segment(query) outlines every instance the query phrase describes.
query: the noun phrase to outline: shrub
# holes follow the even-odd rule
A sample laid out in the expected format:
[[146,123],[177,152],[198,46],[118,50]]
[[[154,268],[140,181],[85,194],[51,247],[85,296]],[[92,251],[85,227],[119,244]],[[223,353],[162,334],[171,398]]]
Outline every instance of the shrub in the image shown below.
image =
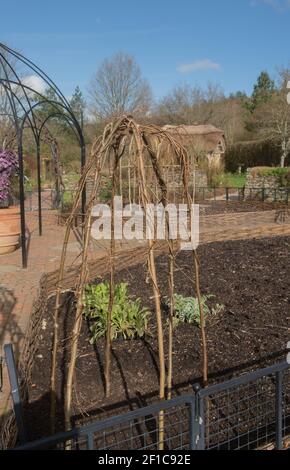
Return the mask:
[[101,188],[99,192],[99,200],[106,203],[110,201],[112,196],[112,180],[108,178],[107,177]]
[[281,167],[255,167],[251,169],[251,175],[255,177],[255,176],[266,177],[275,177],[279,179],[279,183],[281,187],[285,187],[290,186],[290,168],[288,167],[283,168]]
[[15,173],[17,173],[19,168],[18,159],[17,155],[13,152],[9,150],[0,150],[0,205],[4,207],[9,206],[9,196],[11,196],[10,191],[11,191],[12,179]]
[[225,158],[226,171],[235,172],[237,171],[239,166],[242,165],[244,170],[250,167],[265,166],[277,166],[280,162],[280,150],[272,142],[266,141],[249,141],[247,142],[240,142],[227,147]]
[[220,173],[216,175],[215,175],[212,180],[212,187],[222,187],[235,188],[239,188],[244,186],[246,181],[246,177],[245,174],[231,173]]
[[281,187],[286,187],[290,185],[290,168],[286,168],[276,167],[277,168],[273,168],[262,170],[261,176],[266,176],[264,177],[270,176],[274,176],[278,178],[279,178],[279,183]]
[[257,167],[252,169],[252,173],[255,172],[256,172],[257,175],[262,176],[276,176],[278,177],[286,175],[289,173],[290,173],[290,168],[286,167],[287,168],[277,167]]
[[[125,283],[120,283],[115,286],[114,297],[114,302],[112,312],[111,339],[114,340],[118,338],[128,339],[141,338],[148,332],[148,321],[150,313],[146,308],[142,308],[140,299],[133,300],[128,297],[128,285]],[[86,286],[84,302],[84,314],[89,320],[91,324],[90,327],[91,336],[90,343],[92,344],[102,337],[106,335],[107,325],[107,317],[109,305],[110,287],[108,282]]]
[[65,191],[62,195],[61,208],[61,212],[65,214],[68,213],[70,213],[72,210],[74,199],[74,195],[72,191]]
[[[200,327],[200,316],[198,299],[194,297],[185,297],[178,294],[174,294],[175,311],[174,314],[174,327],[178,326],[181,323],[194,323]],[[202,303],[205,319],[210,316],[214,316],[224,310],[224,306],[217,303],[212,309],[207,305],[207,301],[215,297],[212,295],[203,295],[202,298]],[[166,303],[169,307],[170,303],[169,299],[166,299]]]

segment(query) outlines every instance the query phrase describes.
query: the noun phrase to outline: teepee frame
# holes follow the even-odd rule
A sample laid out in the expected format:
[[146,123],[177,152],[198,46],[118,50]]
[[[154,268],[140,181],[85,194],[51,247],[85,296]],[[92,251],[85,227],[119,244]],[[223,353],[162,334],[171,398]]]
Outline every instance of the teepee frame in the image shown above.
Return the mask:
[[[172,197],[168,189],[167,174],[175,174],[179,168],[182,190],[182,198],[191,208],[192,200],[189,188],[189,177],[190,167],[188,155],[184,147],[168,132],[152,125],[138,125],[131,117],[123,116],[106,126],[102,136],[96,139],[92,147],[91,153],[81,177],[71,213],[67,221],[64,243],[62,252],[54,316],[54,332],[52,356],[51,385],[51,423],[53,432],[56,410],[56,385],[57,353],[59,345],[58,325],[61,303],[62,284],[66,266],[67,247],[74,220],[78,213],[82,193],[87,182],[90,181],[91,192],[88,197],[84,217],[80,272],[75,290],[77,304],[69,346],[70,352],[70,359],[66,381],[65,400],[65,420],[66,430],[71,428],[72,395],[74,374],[77,357],[78,342],[82,321],[84,290],[88,280],[88,271],[87,267],[92,219],[92,209],[98,198],[104,173],[111,178],[111,237],[109,258],[110,264],[110,299],[108,311],[105,357],[106,396],[110,395],[111,333],[111,318],[114,299],[115,271],[118,261],[116,254],[114,231],[114,195],[124,190],[123,166],[121,162],[127,158],[127,166],[125,171],[128,175],[129,186],[127,195],[129,203],[140,203],[143,207],[151,203],[160,203],[166,208]],[[168,248],[168,284],[170,301],[167,382],[166,377],[165,348],[161,304],[161,297],[155,260],[157,239],[148,240],[147,265],[153,292],[158,336],[159,368],[159,398],[164,399],[167,386],[167,398],[171,397],[173,366],[172,360],[174,299],[174,263],[176,247],[169,235],[169,220],[166,210],[166,241]],[[203,308],[199,284],[199,262],[197,254],[193,249],[193,256],[196,273],[195,289],[199,304],[201,320],[204,382],[207,383],[207,354]],[[163,412],[159,414],[159,450],[164,447],[164,419]],[[132,188],[130,183],[138,181],[138,192],[135,184]]]

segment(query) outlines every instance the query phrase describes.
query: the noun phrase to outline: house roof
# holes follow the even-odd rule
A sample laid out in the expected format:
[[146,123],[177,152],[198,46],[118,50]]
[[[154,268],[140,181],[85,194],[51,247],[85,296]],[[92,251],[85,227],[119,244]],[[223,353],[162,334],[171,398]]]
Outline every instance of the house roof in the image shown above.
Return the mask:
[[173,133],[183,134],[198,135],[206,135],[214,133],[217,133],[223,136],[224,135],[224,131],[212,125],[208,124],[209,125],[177,125],[179,126],[171,125],[167,125],[163,126],[163,129]]
[[215,150],[218,145],[221,141],[225,142],[225,138],[224,131],[212,125],[181,125],[177,126],[171,125],[167,125],[162,127],[163,129],[175,135],[175,137],[180,137],[183,141],[183,135],[185,140],[184,144],[188,143],[193,145],[201,150],[210,152]]

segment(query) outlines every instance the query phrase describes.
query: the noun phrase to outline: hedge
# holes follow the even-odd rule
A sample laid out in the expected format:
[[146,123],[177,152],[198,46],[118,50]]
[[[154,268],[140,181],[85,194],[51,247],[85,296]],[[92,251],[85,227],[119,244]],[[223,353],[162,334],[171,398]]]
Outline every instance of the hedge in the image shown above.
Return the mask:
[[271,167],[280,166],[280,152],[278,147],[267,141],[251,141],[249,142],[240,142],[228,147],[225,156],[225,165],[226,171],[232,172],[236,172],[241,164],[243,172],[250,167],[266,166]]

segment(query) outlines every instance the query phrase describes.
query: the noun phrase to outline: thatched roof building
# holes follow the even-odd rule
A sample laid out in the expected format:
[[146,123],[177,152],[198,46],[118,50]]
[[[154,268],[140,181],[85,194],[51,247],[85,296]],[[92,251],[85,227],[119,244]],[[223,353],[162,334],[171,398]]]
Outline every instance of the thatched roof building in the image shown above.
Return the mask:
[[163,127],[163,129],[171,132],[175,137],[179,137],[183,141],[184,145],[195,151],[197,157],[204,155],[210,157],[220,158],[224,155],[226,148],[226,144],[224,132],[223,130],[219,129],[212,125],[181,125],[177,126],[167,125]]

